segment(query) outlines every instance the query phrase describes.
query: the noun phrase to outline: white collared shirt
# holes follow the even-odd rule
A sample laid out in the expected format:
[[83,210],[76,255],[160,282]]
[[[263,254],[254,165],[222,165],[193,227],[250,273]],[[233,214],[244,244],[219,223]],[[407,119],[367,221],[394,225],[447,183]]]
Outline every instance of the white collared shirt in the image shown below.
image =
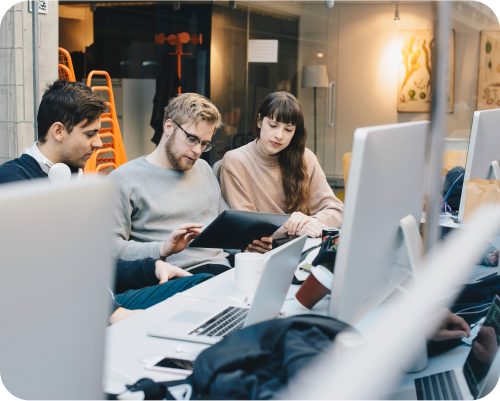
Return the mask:
[[39,142],[35,142],[31,147],[30,149],[26,148],[25,149],[24,154],[26,154],[34,158],[39,164],[42,170],[47,174],[52,166],[54,165],[54,163],[44,156],[38,148],[37,143]]
[[[30,147],[32,148],[25,148],[24,154],[26,154],[34,158],[39,164],[42,170],[48,175],[50,169],[54,164],[54,163],[44,156],[37,146],[38,142],[36,142]],[[80,179],[83,174],[83,170],[79,168],[78,173],[78,179],[79,177]]]

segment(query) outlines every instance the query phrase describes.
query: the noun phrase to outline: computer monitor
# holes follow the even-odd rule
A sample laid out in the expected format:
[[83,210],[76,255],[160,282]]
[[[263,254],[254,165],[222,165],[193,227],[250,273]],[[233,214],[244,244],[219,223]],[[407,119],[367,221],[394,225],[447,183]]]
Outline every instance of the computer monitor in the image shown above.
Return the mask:
[[402,283],[407,279],[412,267],[400,224],[401,219],[413,220],[413,234],[414,256],[418,257],[421,241],[418,235],[418,224],[421,218],[423,203],[423,184],[426,146],[426,136],[431,124],[427,121],[362,128],[355,130],[349,172],[349,182],[346,189],[345,204],[342,226],[335,266],[333,285],[328,315],[353,325],[385,299]]
[[[497,169],[496,175],[493,170],[498,168],[498,162],[500,158],[500,109],[494,109],[474,112],[468,151],[464,176],[464,183],[473,178],[489,180],[490,179],[500,179]],[[466,190],[464,184],[463,186],[459,208],[458,221],[463,222],[465,207]],[[495,168],[492,167],[492,162],[495,162]]]
[[114,264],[111,252],[112,212],[115,201],[115,190],[112,183],[94,178],[89,181],[85,180],[56,185],[47,180],[31,181],[0,186],[0,370],[2,384],[14,395],[22,399],[103,399],[102,387],[105,333],[111,311],[111,297],[107,287],[114,276]]

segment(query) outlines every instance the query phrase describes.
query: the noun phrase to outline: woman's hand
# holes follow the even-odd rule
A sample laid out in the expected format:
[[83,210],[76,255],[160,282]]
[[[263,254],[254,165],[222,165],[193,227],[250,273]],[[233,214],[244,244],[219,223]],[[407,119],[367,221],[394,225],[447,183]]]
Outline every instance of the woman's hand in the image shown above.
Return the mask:
[[163,243],[160,247],[160,257],[164,258],[181,251],[185,249],[189,243],[201,233],[200,228],[204,225],[200,224],[189,223],[180,226],[175,230],[172,233],[169,239]]
[[161,260],[157,260],[155,263],[155,274],[158,280],[160,285],[166,283],[170,279],[174,277],[183,277],[192,276],[192,274],[176,266],[174,266]]
[[310,222],[313,218],[304,214],[300,212],[293,212],[290,217],[286,222],[284,226],[286,232],[290,235],[297,235],[297,232],[301,230],[306,224]]
[[297,232],[298,237],[299,236],[308,235],[309,237],[314,238],[321,237],[323,228],[327,227],[327,225],[318,221],[316,218],[312,218],[310,222],[306,223],[301,230]]

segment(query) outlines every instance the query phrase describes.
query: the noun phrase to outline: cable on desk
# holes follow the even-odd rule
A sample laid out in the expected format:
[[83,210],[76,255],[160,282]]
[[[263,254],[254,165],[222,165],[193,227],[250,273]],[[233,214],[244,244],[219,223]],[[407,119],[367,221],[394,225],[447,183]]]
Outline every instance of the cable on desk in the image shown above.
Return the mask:
[[131,385],[136,382],[134,380],[124,373],[114,368],[108,367],[105,366],[104,369],[118,374],[120,375],[127,380],[128,383],[125,383]]
[[229,296],[224,296],[216,298],[211,298],[200,296],[190,294],[186,293],[182,293],[180,294],[176,294],[176,296],[181,297],[186,297],[198,299],[202,300],[206,300],[212,302],[217,302],[220,300],[224,299],[228,299],[236,301],[241,303],[246,304],[248,300],[248,296],[245,296],[244,300],[243,300]]

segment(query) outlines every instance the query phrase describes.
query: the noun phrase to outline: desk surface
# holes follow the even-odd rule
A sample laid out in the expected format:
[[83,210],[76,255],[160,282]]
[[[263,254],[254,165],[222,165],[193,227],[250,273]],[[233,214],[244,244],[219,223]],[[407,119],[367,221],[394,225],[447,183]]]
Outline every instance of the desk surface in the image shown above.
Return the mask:
[[[165,319],[167,314],[204,298],[211,299],[229,296],[243,300],[248,295],[234,290],[234,270],[230,270],[182,293],[170,298],[163,302],[107,328],[107,340],[105,368],[105,392],[116,393],[123,391],[123,385],[145,377],[158,381],[178,380],[184,378],[178,375],[152,371],[144,369],[144,364],[140,360],[147,357],[164,356],[182,359],[195,359],[196,355],[209,346],[188,342],[147,336],[148,329]],[[287,299],[282,309],[285,317],[298,314],[310,313],[326,315],[328,304],[328,299],[321,300],[312,311],[301,306],[293,297],[300,286],[292,285],[287,295]],[[178,346],[182,346],[182,352],[175,352]]]
[[[234,289],[234,270],[230,270],[177,295],[106,329],[107,344],[104,375],[105,391],[109,393],[119,393],[124,391],[124,384],[130,384],[144,377],[157,381],[180,380],[183,376],[144,369],[144,364],[141,359],[163,356],[181,359],[187,359],[194,360],[198,354],[209,346],[195,343],[147,336],[147,331],[153,326],[164,320],[174,312],[201,299],[213,300],[217,299],[223,301],[224,297],[230,297],[243,300],[248,294],[239,292]],[[438,357],[430,358],[428,368],[417,375],[421,376],[452,369],[463,364],[469,349],[464,345],[448,352]],[[294,296],[299,287],[292,285],[287,294],[287,298],[283,307],[284,317],[307,313],[326,315],[329,301],[329,296],[322,300],[311,310],[306,309],[295,300]],[[384,309],[386,305],[382,304],[366,318],[355,327],[363,333]],[[408,386],[416,375],[405,375],[405,382]],[[318,240],[307,240],[305,250],[319,241]]]

